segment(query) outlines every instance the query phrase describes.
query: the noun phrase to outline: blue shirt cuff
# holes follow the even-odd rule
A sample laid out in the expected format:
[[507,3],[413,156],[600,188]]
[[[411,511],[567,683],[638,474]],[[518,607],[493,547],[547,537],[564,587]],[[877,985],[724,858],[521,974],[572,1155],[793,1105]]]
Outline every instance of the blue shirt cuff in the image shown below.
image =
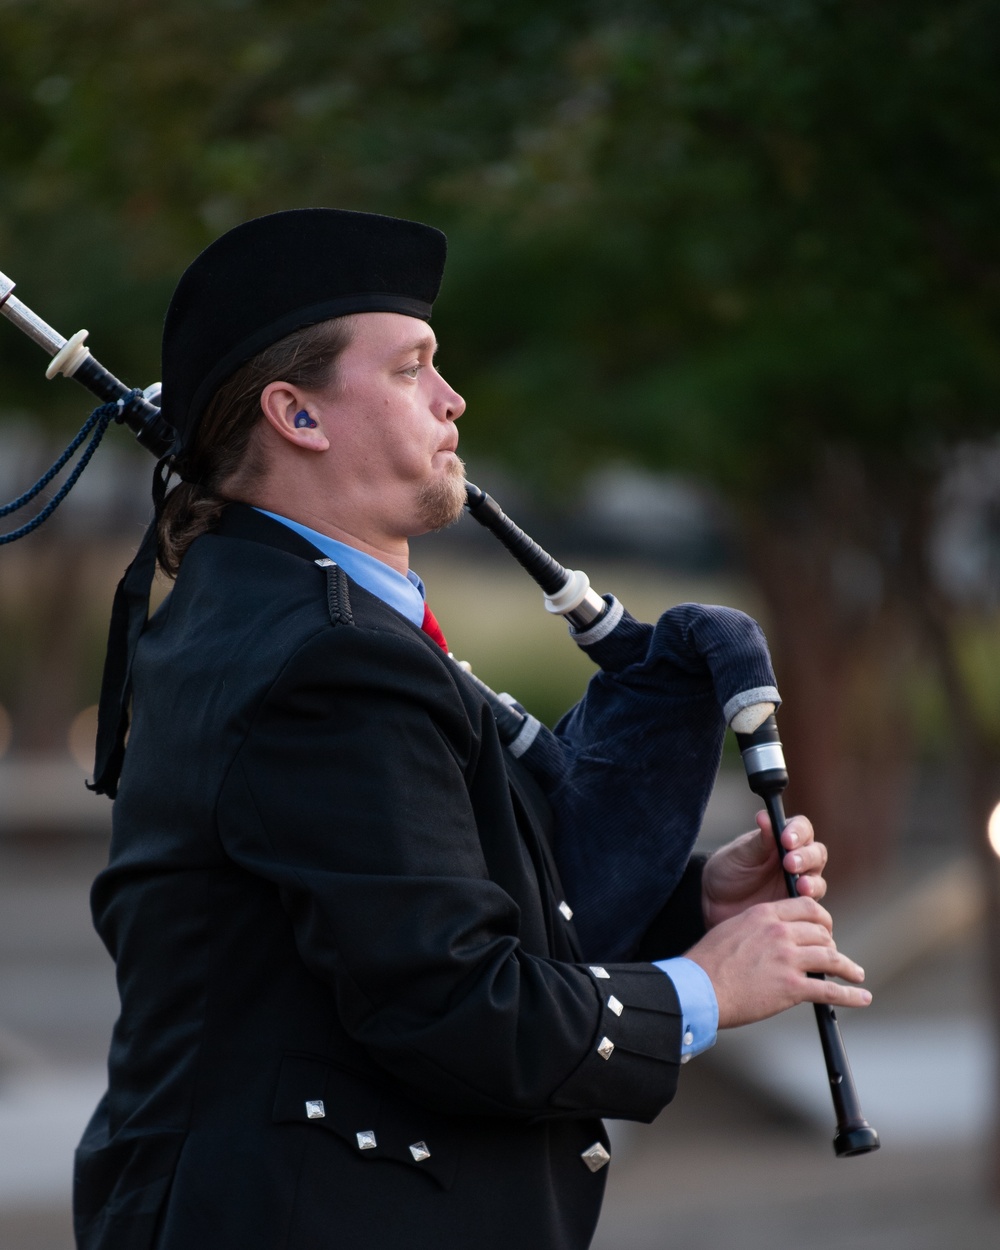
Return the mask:
[[681,1058],[682,1063],[711,1047],[716,1041],[718,1026],[718,1006],[714,988],[708,975],[696,962],[683,957],[679,957],[655,962],[655,966],[670,977],[676,991],[681,1010],[683,1024]]

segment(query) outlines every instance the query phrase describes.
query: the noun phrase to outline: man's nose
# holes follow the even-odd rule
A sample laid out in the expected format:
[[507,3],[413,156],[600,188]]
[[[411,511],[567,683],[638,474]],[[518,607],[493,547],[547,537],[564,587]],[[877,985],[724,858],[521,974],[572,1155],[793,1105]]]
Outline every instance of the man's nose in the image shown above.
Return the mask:
[[442,379],[444,387],[444,394],[442,398],[442,414],[445,419],[456,421],[464,413],[466,406],[464,398]]

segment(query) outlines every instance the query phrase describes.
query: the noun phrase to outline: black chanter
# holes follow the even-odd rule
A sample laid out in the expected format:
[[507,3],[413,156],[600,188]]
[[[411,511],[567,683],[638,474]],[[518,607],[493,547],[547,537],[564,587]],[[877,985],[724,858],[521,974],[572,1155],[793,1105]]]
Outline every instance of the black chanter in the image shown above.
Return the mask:
[[[863,1116],[836,1015],[828,1004],[813,1004],[826,1064],[837,1121],[834,1149],[839,1157],[866,1153],[879,1148],[879,1136]],[[736,734],[751,790],[763,799],[780,850],[780,835],[786,823],[782,797],[788,778],[775,718],[772,713],[754,732]],[[786,872],[784,876],[789,897],[797,897],[797,876]]]
[[[778,844],[785,822],[781,797],[788,779],[773,713],[778,692],[766,683],[772,679],[762,636],[754,623],[730,610],[685,605],[663,634],[685,664],[696,661],[709,673],[724,710],[724,721],[736,734],[751,789],[764,800]],[[577,643],[609,673],[636,642],[636,630],[655,630],[635,623],[612,596],[597,596],[583,572],[567,570],[515,525],[486,492],[467,482],[467,511],[498,538],[544,591],[546,609],[567,619]],[[115,410],[114,419],[130,427],[142,445],[159,458],[169,451],[175,434],[159,412],[159,386],[133,391],[97,362],[85,346],[86,330],[64,339],[12,294],[15,283],[0,272],[0,313],[52,356],[46,377],[70,376]],[[469,673],[492,705],[502,739],[544,779],[587,800],[587,777],[574,757],[571,732],[558,739],[507,696],[499,696]],[[878,1135],[862,1115],[836,1016],[828,1005],[814,1006],[837,1119],[834,1147],[837,1156],[857,1155],[879,1149]],[[701,787],[706,802],[718,763],[719,741],[696,721],[687,735],[690,740],[704,739]],[[752,679],[740,684],[717,653],[720,641],[735,654],[742,648],[752,662],[742,666]],[[663,812],[652,810],[645,818],[650,829],[663,827]],[[789,895],[796,897],[796,877],[784,874]],[[682,812],[681,818],[688,827],[699,823]],[[616,660],[614,639],[621,634],[628,642],[619,642]],[[692,799],[695,816],[704,807]],[[598,813],[597,824],[606,823],[605,814]],[[629,693],[623,689],[618,695],[625,702]],[[615,816],[622,815],[608,798]]]

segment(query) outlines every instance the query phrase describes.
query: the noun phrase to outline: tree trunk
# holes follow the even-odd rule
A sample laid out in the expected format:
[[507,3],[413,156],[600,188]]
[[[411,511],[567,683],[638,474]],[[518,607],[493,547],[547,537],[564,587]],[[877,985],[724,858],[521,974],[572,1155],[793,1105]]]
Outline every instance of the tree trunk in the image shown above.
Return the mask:
[[[988,1000],[985,1005],[993,1039],[1000,1039],[1000,860],[987,839],[987,825],[993,808],[1000,802],[1000,750],[978,718],[957,659],[954,614],[948,612],[933,593],[921,597],[924,629],[946,693],[962,785],[966,831],[981,869],[985,900],[983,936]],[[990,1148],[985,1156],[986,1184],[994,1203],[1000,1204],[1000,1046],[995,1046],[994,1105]]]
[[852,586],[844,584],[844,549],[851,553],[833,517],[812,514],[803,525],[760,513],[744,518],[748,564],[768,608],[768,634],[783,702],[778,718],[789,767],[788,809],[807,814],[832,853],[828,874],[834,884],[847,884],[876,876],[888,866],[897,838],[908,788],[911,739],[905,708],[898,695],[900,669],[911,651],[904,622],[884,596],[875,594],[876,573],[865,565],[870,587],[852,601]]
[[64,753],[67,749],[67,731],[72,718],[80,709],[81,666],[86,639],[85,621],[90,614],[92,596],[88,591],[88,543],[74,540],[67,531],[53,527],[52,534],[35,534],[26,540],[23,550],[8,555],[4,579],[9,593],[5,594],[5,632],[17,662],[6,678],[14,732],[13,748],[20,753]]

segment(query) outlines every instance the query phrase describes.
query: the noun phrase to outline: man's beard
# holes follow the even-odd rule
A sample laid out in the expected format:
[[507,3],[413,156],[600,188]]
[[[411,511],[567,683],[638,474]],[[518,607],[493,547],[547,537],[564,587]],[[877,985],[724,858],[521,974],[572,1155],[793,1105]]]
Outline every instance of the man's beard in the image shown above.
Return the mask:
[[422,487],[417,502],[420,518],[427,531],[440,530],[454,523],[461,517],[466,501],[464,462],[455,455],[449,462],[446,474],[427,483]]

